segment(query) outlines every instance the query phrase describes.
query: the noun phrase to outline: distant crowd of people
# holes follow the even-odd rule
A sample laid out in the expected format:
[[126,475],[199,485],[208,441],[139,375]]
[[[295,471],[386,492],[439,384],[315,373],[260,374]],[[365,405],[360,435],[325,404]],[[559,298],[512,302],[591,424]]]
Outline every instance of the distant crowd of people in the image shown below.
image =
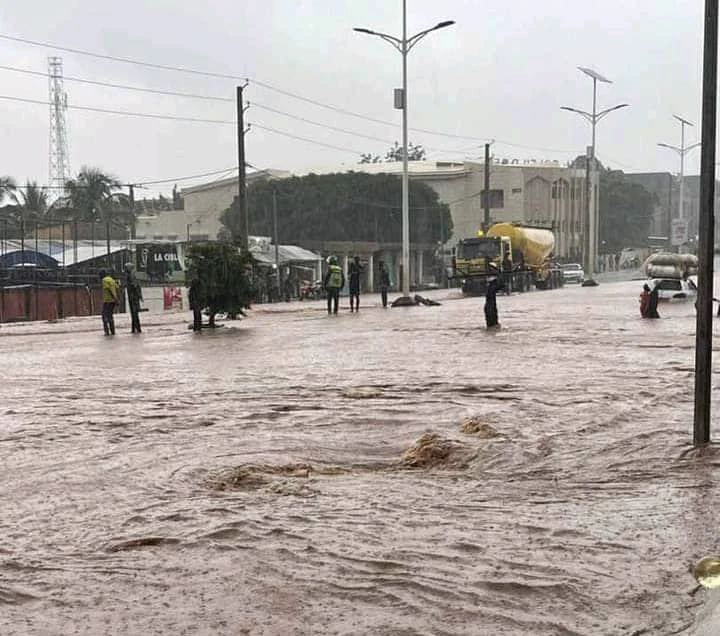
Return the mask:
[[[114,316],[120,304],[122,289],[118,280],[105,270],[100,270],[99,275],[102,291],[102,324],[105,335],[114,336],[116,332]],[[131,333],[141,334],[140,314],[142,310],[143,293],[132,263],[127,263],[124,267],[124,288],[127,295],[127,307],[131,317]],[[338,314],[340,292],[346,285],[346,276],[334,255],[327,259],[328,269],[322,282],[323,292],[327,299],[328,314]],[[360,312],[361,277],[366,268],[356,255],[348,266],[348,288],[351,312]],[[188,303],[193,315],[193,331],[198,332],[202,331],[202,313],[200,279],[194,275],[188,288]],[[378,285],[381,297],[382,306],[387,309],[388,299],[388,291],[391,285],[389,272],[385,262],[381,260],[378,267]],[[289,301],[292,295],[293,288],[288,277],[283,287],[284,299]],[[276,283],[269,300],[280,300],[280,293]],[[277,277],[272,277],[277,282]]]

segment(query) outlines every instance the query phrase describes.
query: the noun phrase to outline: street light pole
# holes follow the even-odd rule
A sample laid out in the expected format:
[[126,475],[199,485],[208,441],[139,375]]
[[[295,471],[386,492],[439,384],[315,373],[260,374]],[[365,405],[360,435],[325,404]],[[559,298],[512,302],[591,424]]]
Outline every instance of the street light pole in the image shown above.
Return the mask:
[[[406,0],[403,0],[403,18],[401,51],[402,59],[402,135],[403,157],[402,192],[402,300],[399,304],[411,305],[409,294],[410,266],[409,225],[409,185],[408,162],[408,133],[407,76],[407,57],[408,49],[406,15]],[[392,303],[393,307],[397,301]]]
[[410,290],[409,207],[408,143],[407,102],[407,56],[413,46],[430,32],[453,25],[455,22],[450,20],[441,22],[408,38],[407,35],[406,0],[403,0],[402,33],[401,39],[394,36],[364,28],[356,27],[353,31],[377,36],[386,41],[399,51],[402,57],[402,86],[400,100],[398,99],[396,90],[396,108],[402,109],[402,137],[403,159],[402,190],[402,296],[393,302],[392,306],[409,306],[415,304],[409,294]]
[[685,144],[685,135],[684,130],[685,126],[694,126],[694,124],[677,115],[672,116],[681,123],[681,144],[679,147],[663,143],[658,143],[658,146],[670,149],[679,154],[680,158],[680,174],[678,210],[678,219],[685,219],[684,208],[684,157],[689,151],[700,146],[699,142],[686,147]]
[[[594,286],[598,284],[593,278],[593,274],[597,257],[597,236],[599,232],[599,217],[598,202],[599,196],[593,196],[590,180],[590,162],[593,161],[593,173],[596,173],[596,123],[611,112],[627,107],[626,103],[620,104],[604,110],[597,112],[597,82],[610,83],[613,82],[593,70],[585,67],[577,68],[593,80],[593,92],[592,113],[563,105],[561,109],[576,113],[591,123],[592,132],[591,145],[586,154],[585,200],[583,241],[584,259],[584,264],[586,279],[583,284],[587,286]],[[591,198],[595,201],[593,218],[595,229],[594,240],[590,241],[591,211]]]

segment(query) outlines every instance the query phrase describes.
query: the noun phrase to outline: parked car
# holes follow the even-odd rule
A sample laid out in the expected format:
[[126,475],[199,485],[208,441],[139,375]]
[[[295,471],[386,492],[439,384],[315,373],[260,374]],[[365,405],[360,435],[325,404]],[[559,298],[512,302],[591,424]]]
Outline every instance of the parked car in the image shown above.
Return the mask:
[[563,278],[565,283],[576,283],[581,284],[584,280],[584,271],[581,265],[577,263],[567,263],[562,265]]

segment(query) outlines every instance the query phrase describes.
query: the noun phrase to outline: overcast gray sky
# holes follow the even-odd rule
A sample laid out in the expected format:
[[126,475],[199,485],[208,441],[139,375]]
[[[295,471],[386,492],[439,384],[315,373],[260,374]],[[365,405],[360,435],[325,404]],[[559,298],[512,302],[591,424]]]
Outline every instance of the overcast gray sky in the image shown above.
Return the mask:
[[[579,116],[559,109],[563,104],[591,111],[592,82],[575,67],[591,66],[615,82],[599,85],[598,110],[626,101],[631,107],[611,114],[597,126],[597,154],[606,165],[630,171],[679,171],[679,158],[674,152],[656,147],[658,142],[680,145],[680,125],[671,117],[674,112],[698,124],[687,133],[688,144],[698,140],[700,130],[703,3],[684,0],[561,0],[493,2],[474,0],[408,0],[408,35],[450,18],[458,24],[428,35],[408,56],[409,126],[456,137],[410,131],[410,141],[424,145],[433,160],[481,157],[483,140],[496,139],[492,152],[498,157],[570,160],[590,143],[590,125]],[[247,136],[246,160],[256,167],[304,170],[356,164],[362,151],[381,154],[401,136],[399,111],[392,108],[392,89],[401,85],[401,55],[380,39],[351,31],[358,26],[401,35],[402,0],[207,0],[202,4],[169,0],[93,0],[0,0],[0,34],[101,54],[249,78],[247,121],[257,125]],[[74,173],[83,165],[98,166],[125,182],[155,181],[237,166],[236,133],[233,124],[184,122],[113,115],[71,109],[68,114],[70,164]],[[46,73],[48,55],[61,55],[66,77],[233,99],[238,81],[155,69],[0,39],[0,66]],[[0,99],[0,174],[48,183],[48,106]],[[228,121],[235,120],[235,103],[174,97],[65,81],[69,105]],[[0,69],[1,95],[48,101],[48,78]],[[290,94],[391,124],[377,123],[294,98]],[[699,171],[700,151],[695,149],[686,159],[686,175]],[[298,117],[377,139],[342,133],[302,121]],[[301,141],[259,126],[319,142]],[[184,187],[199,181],[177,181]]]

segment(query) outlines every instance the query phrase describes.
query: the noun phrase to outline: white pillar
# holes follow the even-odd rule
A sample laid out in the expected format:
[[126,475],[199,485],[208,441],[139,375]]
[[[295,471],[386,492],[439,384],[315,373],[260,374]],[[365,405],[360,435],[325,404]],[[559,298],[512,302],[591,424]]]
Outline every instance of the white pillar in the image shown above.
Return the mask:
[[374,292],[374,254],[370,251],[367,261],[367,292]]

